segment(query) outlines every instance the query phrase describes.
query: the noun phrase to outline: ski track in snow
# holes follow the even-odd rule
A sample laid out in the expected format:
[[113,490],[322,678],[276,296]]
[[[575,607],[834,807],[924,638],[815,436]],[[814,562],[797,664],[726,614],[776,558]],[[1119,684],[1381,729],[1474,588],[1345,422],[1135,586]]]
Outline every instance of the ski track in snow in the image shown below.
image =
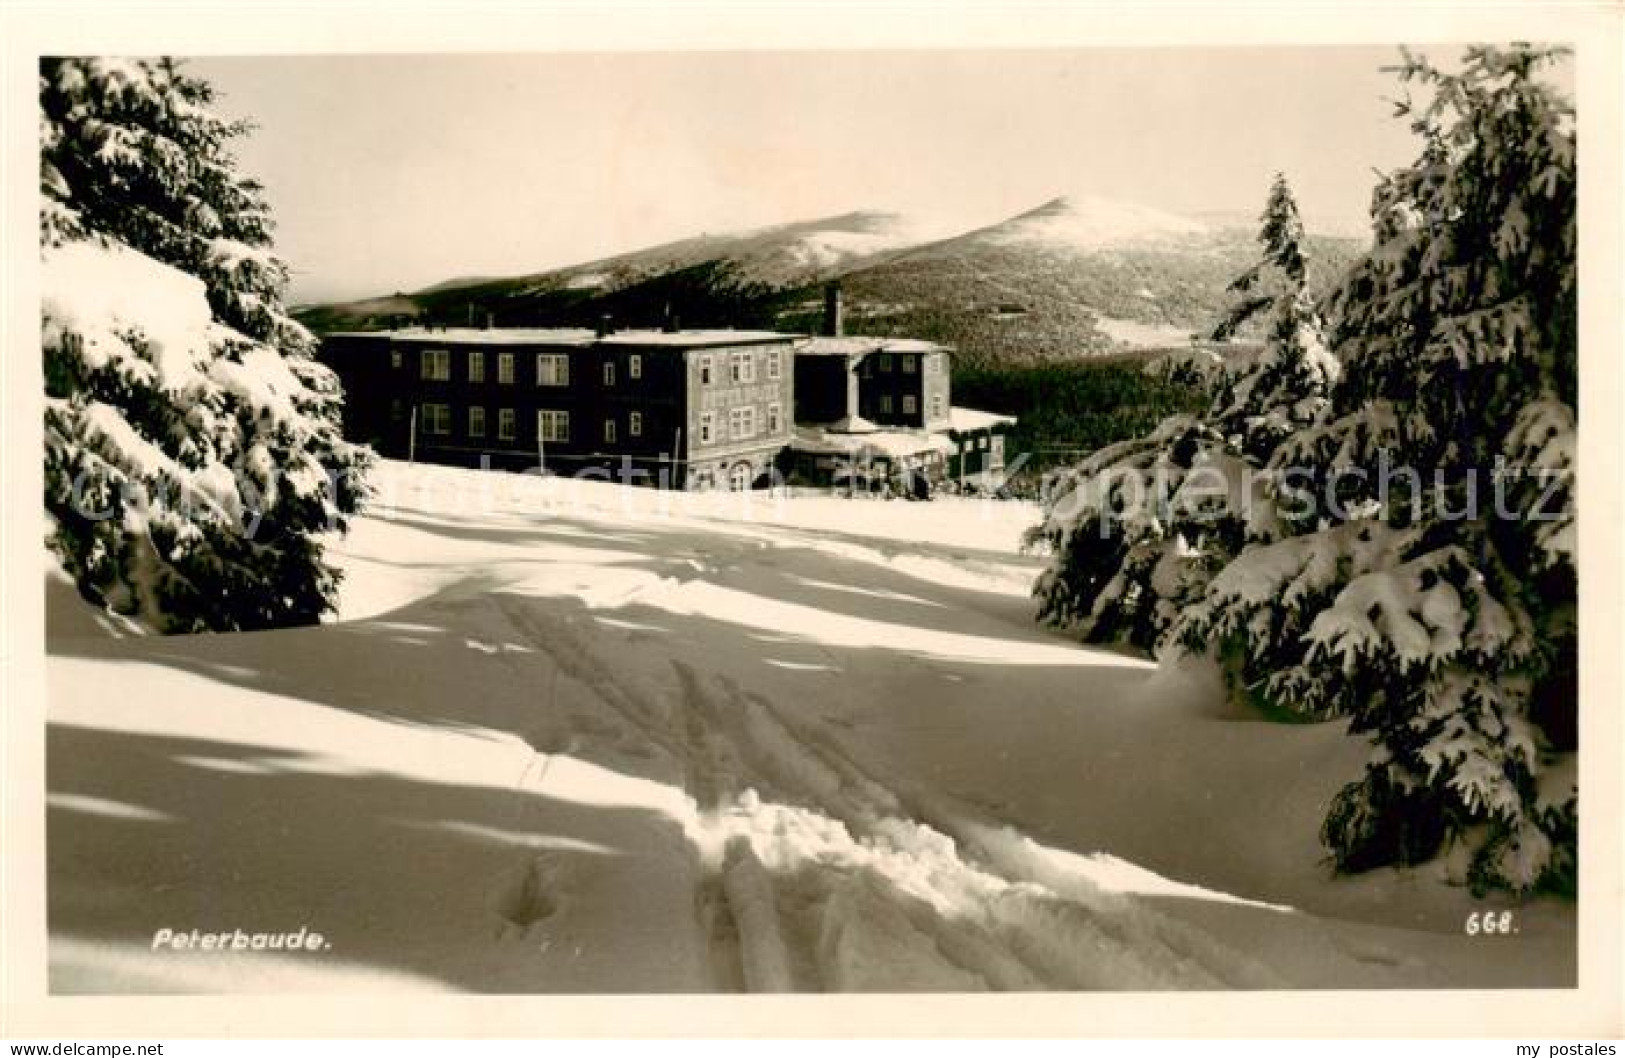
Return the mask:
[[[624,676],[612,653],[622,645],[588,636],[547,614],[540,603],[494,594],[515,630],[532,646],[548,653],[563,673],[587,685],[623,724],[621,740],[642,739],[678,760],[695,814],[689,825],[702,872],[696,911],[709,942],[716,987],[754,991],[1136,989],[1280,986],[1285,982],[1248,956],[1123,894],[1106,893],[1088,878],[1061,865],[1035,870],[1032,843],[1007,831],[997,844],[978,839],[976,828],[938,797],[909,798],[866,771],[845,751],[829,727],[677,658],[670,659],[676,693],[656,693]],[[503,914],[518,925],[541,916],[551,862],[542,858],[536,872],[524,873]]]
[[[1244,873],[1213,872],[1214,862],[1258,856],[1245,837],[1174,833],[1218,818],[1200,797],[1254,757],[1190,777],[1156,768],[1178,731],[1186,766],[1222,757],[1238,729],[1137,698],[1151,672],[1143,663],[1078,647],[1033,625],[1025,590],[1034,563],[1013,550],[1019,510],[980,525],[954,503],[834,506],[812,496],[774,520],[624,512],[649,497],[603,489],[568,510],[556,510],[558,482],[533,482],[534,495],[476,518],[431,515],[426,501],[381,508],[342,547],[352,608],[338,626],[236,636],[82,643],[88,667],[62,670],[96,679],[103,656],[146,662],[131,672],[183,677],[164,668],[166,657],[278,697],[293,724],[275,732],[254,725],[265,704],[225,698],[215,682],[197,712],[124,711],[87,693],[53,707],[63,731],[159,732],[262,747],[247,761],[176,758],[189,768],[357,771],[498,792],[490,812],[424,799],[408,824],[457,839],[458,856],[395,894],[411,942],[444,947],[391,965],[392,936],[372,950],[394,968],[472,987],[544,992],[648,982],[660,990],[735,992],[1214,989],[1435,980],[1434,950],[1468,966],[1482,958],[1424,928],[1411,935],[1325,915],[1242,899],[1167,878],[1102,850],[1154,863],[1118,837],[1055,823],[1146,816],[1195,855],[1158,869],[1243,894],[1263,891]],[[190,811],[190,784],[161,799],[138,780],[127,788],[87,781],[53,785],[54,808],[77,818],[159,820]],[[1283,742],[1262,760],[1266,783],[1282,777],[1319,743]],[[1098,777],[1075,790],[1042,751],[1045,738],[1078,748],[1059,762]],[[329,832],[347,837],[377,824],[368,806],[342,806]],[[386,464],[384,483],[427,480],[426,471]],[[331,873],[347,878],[372,868],[337,856]],[[1048,734],[1080,711],[1105,720]],[[1033,723],[1040,746],[1001,733]],[[286,682],[308,660],[319,680]],[[376,679],[386,682],[400,702],[379,702]],[[459,871],[474,849],[479,869],[465,881]],[[1066,803],[1088,789],[1087,813]],[[309,895],[278,894],[295,908]]]
[[[589,620],[534,594],[530,574],[513,570],[516,590],[504,591],[502,564],[479,566],[474,601],[496,607],[512,636],[552,661],[560,675],[584,687],[603,710],[593,715],[571,714],[551,752],[566,755],[595,740],[628,757],[671,761],[691,809],[684,822],[696,857],[695,927],[707,946],[712,988],[719,991],[836,991],[1129,990],[1287,987],[1295,982],[1256,956],[1133,893],[1103,889],[1098,864],[1038,842],[973,805],[906,779],[877,776],[841,739],[851,721],[750,689],[707,656],[705,644],[626,614],[639,603],[659,613],[707,612],[707,602],[769,569],[805,586],[939,611],[965,604],[934,598],[928,584],[971,589],[971,613],[933,633],[956,637],[966,621],[984,623],[1039,650],[1053,649],[1023,613],[1013,619],[1007,600],[1024,560],[988,564],[959,549],[915,549],[900,541],[830,538],[798,526],[731,522],[701,516],[671,523],[694,532],[657,577],[593,584],[581,592]],[[878,659],[829,639],[760,630],[734,634],[812,652],[818,662],[761,659],[802,673],[838,673],[870,693],[908,692],[931,677],[963,681],[921,650]],[[520,929],[553,913],[547,893],[569,887],[559,875],[565,855],[551,851],[520,864],[503,890],[502,915]],[[876,591],[811,575],[832,561],[908,571],[922,586],[917,593]],[[1397,965],[1405,960],[1371,939],[1350,942],[1299,916],[1298,930],[1343,960]],[[1146,874],[1160,889],[1248,903]],[[544,763],[527,786],[546,794]]]

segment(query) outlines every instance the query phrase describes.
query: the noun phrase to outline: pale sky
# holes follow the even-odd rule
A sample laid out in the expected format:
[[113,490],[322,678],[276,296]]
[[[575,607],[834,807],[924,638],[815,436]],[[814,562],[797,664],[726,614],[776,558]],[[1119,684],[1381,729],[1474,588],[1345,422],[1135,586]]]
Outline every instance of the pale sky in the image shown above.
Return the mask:
[[876,207],[949,219],[968,227],[996,221],[1070,191],[1130,200],[1176,212],[1259,211],[1274,171],[1285,171],[1312,226],[1359,230],[1377,170],[1404,164],[1416,155],[1416,142],[1385,100],[1400,89],[1380,68],[1397,57],[1390,48],[1070,50],[1066,51],[717,53],[484,56],[349,56],[195,59],[190,68],[220,88],[222,110],[260,125],[238,151],[245,169],[265,182],[278,220],[278,249],[295,269],[294,302],[414,290],[450,277],[530,273],[705,232],[725,232]]

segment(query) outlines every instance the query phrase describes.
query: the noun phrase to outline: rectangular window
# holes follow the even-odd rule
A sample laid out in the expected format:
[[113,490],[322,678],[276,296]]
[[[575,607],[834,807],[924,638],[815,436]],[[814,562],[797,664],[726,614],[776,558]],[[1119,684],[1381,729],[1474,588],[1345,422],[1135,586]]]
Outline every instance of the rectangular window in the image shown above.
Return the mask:
[[893,409],[893,402],[891,394],[881,394],[879,397],[879,410],[881,414],[890,414]]
[[443,404],[423,404],[421,410],[422,432],[431,435],[448,435],[451,431],[451,417],[450,406]]
[[931,413],[933,419],[940,419],[943,415],[943,398],[941,394],[933,394],[931,400]]
[[914,374],[917,370],[916,356],[905,354],[900,357],[902,371],[906,374]]
[[641,379],[642,375],[642,358],[641,354],[630,354],[628,361],[628,374],[631,379]]
[[756,409],[752,406],[747,406],[730,410],[730,431],[732,439],[737,440],[750,439],[756,435]]
[[391,368],[398,369],[403,366],[404,358],[401,350],[395,349],[390,351]]
[[516,414],[513,408],[500,408],[498,418],[498,437],[502,440],[511,441],[515,439],[516,433]]
[[755,361],[754,354],[750,352],[731,353],[730,360],[730,375],[732,382],[740,384],[747,384],[755,381]]
[[450,380],[450,356],[448,350],[438,350],[428,349],[421,352],[421,376],[424,380],[445,381]]
[[604,419],[603,426],[603,439],[606,444],[615,444],[617,441],[617,424],[615,418]]
[[713,378],[713,358],[709,355],[705,355],[700,358],[699,362],[700,384],[707,385],[711,383]]
[[568,442],[570,437],[570,420],[568,411],[544,409],[539,409],[537,413],[538,435],[542,442]]
[[782,376],[782,350],[770,350],[767,356],[767,376],[769,380],[779,380]]
[[888,353],[881,353],[879,356],[879,370],[884,373],[889,373],[892,369],[892,356]]
[[515,355],[507,352],[498,354],[498,384],[513,384],[515,377]]
[[699,423],[699,440],[701,444],[710,444],[714,438],[714,412],[701,412]]
[[537,386],[560,387],[569,386],[569,358],[562,354],[540,354],[536,356]]
[[779,433],[782,427],[782,406],[777,403],[768,404],[767,413],[767,431],[769,435],[775,435]]
[[611,387],[615,385],[616,381],[616,364],[612,361],[606,361],[603,365],[603,384],[607,387]]
[[917,409],[917,398],[913,395],[903,395],[903,414],[910,415],[916,414]]
[[485,382],[485,354],[481,351],[470,351],[467,358],[468,380],[472,383]]
[[643,428],[643,416],[641,412],[637,411],[633,411],[629,413],[629,435],[635,437],[642,436]]
[[477,438],[485,436],[486,428],[485,409],[481,406],[471,406],[468,410],[468,436]]

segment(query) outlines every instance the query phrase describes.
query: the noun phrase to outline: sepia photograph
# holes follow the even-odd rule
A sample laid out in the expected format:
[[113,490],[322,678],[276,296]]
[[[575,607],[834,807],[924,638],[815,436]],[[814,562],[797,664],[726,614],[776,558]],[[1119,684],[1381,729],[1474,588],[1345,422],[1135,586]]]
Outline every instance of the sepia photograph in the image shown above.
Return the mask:
[[33,56],[37,230],[9,241],[37,270],[38,364],[37,483],[7,510],[41,610],[43,984],[49,997],[1172,993],[1369,993],[1580,988],[1583,890],[1596,844],[1581,840],[1582,750],[1597,751],[1617,797],[1618,745],[1582,747],[1594,711],[1615,712],[1619,688],[1581,679],[1581,594],[1581,136],[1586,110],[1575,40],[1428,37],[1373,42],[631,48],[224,49],[49,51]]

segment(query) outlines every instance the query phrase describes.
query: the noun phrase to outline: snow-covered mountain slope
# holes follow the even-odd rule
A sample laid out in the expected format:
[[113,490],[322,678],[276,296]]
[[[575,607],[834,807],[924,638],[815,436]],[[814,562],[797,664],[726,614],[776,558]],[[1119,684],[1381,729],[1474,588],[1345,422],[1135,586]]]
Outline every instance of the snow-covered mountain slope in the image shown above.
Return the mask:
[[704,235],[530,277],[530,285],[545,291],[561,280],[567,285],[590,276],[600,290],[620,289],[649,279],[718,261],[728,261],[731,277],[737,284],[770,287],[798,286],[872,256],[920,244],[953,232],[941,222],[894,212],[858,211],[840,215],[734,233]]
[[768,268],[747,272],[752,278],[765,282],[796,278],[798,268],[816,274],[832,273],[875,255],[923,244],[956,233],[952,222],[892,212],[858,212],[810,224],[768,229],[765,233],[770,255],[780,255],[790,265],[785,276],[775,277]]
[[[709,233],[601,259],[522,276],[444,281],[408,296],[407,315],[466,317],[469,305],[497,313],[500,320],[581,321],[599,310],[617,310],[628,322],[655,323],[666,305],[692,319],[724,324],[742,322],[717,313],[749,311],[750,302],[771,292],[808,286],[883,255],[963,231],[946,219],[867,210],[737,232]],[[303,318],[319,331],[386,321],[375,300],[310,307]],[[390,311],[402,313],[397,303]]]
[[[499,324],[590,324],[603,313],[630,324],[657,325],[669,308],[685,323],[816,332],[822,324],[821,284],[834,277],[845,285],[848,325],[855,333],[901,335],[938,340],[957,348],[962,363],[1063,358],[1183,341],[1186,334],[1210,331],[1232,302],[1226,286],[1256,258],[1256,222],[1241,227],[1173,214],[1149,206],[1074,193],[989,226],[975,226],[951,219],[868,210],[734,234],[711,234],[535,275],[467,283],[444,283],[410,296],[404,314],[461,322],[488,310]],[[400,301],[373,301],[308,308],[300,318],[319,331],[386,324],[403,313]],[[1351,240],[1310,238],[1310,267],[1318,289],[1327,287],[1352,260],[1358,244]]]
[[[1062,359],[1130,349],[1185,344],[1188,335],[1209,333],[1235,300],[1227,286],[1257,258],[1256,231],[1215,225],[1137,204],[1079,195],[1058,198],[1000,223],[889,256],[851,270],[841,278],[848,293],[848,320],[864,331],[923,334],[957,348],[964,365]],[[1312,237],[1308,241],[1312,285],[1319,292],[1331,286],[1354,258],[1356,243]],[[790,324],[806,326],[806,317],[790,317]]]
[[[865,502],[821,496],[687,495],[384,463],[377,506],[337,549],[348,576],[343,620],[318,627],[236,635],[115,639],[98,632],[72,594],[53,588],[49,652],[49,873],[52,986],[60,991],[447,989],[508,992],[901,989],[1058,989],[1563,985],[1574,982],[1574,907],[1546,902],[1519,907],[1517,945],[1464,935],[1466,915],[1487,907],[1425,869],[1332,880],[1315,837],[1325,803],[1367,752],[1333,725],[1269,725],[1227,712],[1199,673],[1158,672],[1137,659],[1081,647],[1034,625],[1027,590],[1038,563],[1015,548],[1035,510],[1020,504]],[[153,952],[155,930],[300,930],[324,934],[319,953]]]
[[1090,251],[1118,247],[1162,244],[1211,235],[1212,230],[1202,222],[1137,203],[1125,202],[1089,195],[1070,195],[1056,198],[1036,208],[979,233],[981,238],[1004,243],[1036,243],[1078,251]]

